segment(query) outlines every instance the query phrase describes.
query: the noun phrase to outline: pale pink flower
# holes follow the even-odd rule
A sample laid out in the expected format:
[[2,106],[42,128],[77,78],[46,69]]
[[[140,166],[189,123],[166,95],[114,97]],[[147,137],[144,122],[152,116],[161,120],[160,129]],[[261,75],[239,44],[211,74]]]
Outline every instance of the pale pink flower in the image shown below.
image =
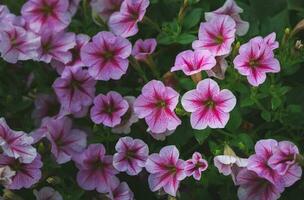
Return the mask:
[[12,170],[9,166],[1,166],[0,169],[0,185],[6,186],[12,183],[12,177],[16,175],[16,172]]
[[216,65],[210,70],[208,70],[206,71],[209,77],[214,77],[219,79],[222,80],[225,78],[225,73],[228,67],[228,62],[227,64],[226,57],[228,56],[219,56],[215,58],[216,60]]
[[90,111],[92,121],[96,124],[102,124],[109,127],[114,127],[120,124],[122,119],[122,116],[128,111],[129,105],[127,101],[118,93],[113,91],[109,91],[106,95],[100,94],[94,98],[94,105],[91,109],[91,113]]
[[212,55],[217,56],[221,56],[229,54],[231,50],[231,46],[235,39],[235,32],[236,32],[234,20],[230,17],[226,15],[220,15],[218,16],[213,18],[209,21],[202,23],[201,24],[199,30],[198,40],[194,41],[192,44],[193,49],[197,49],[206,50],[210,51]]
[[146,60],[150,54],[151,55],[155,50],[157,45],[157,43],[156,39],[152,38],[148,39],[146,39],[144,40],[140,39],[136,41],[133,47],[132,53],[132,57],[133,55],[135,59],[142,61]]
[[240,47],[239,51],[239,55],[235,58],[233,62],[235,67],[241,75],[247,76],[247,79],[250,84],[254,86],[257,86],[263,83],[266,79],[266,73],[278,73],[280,70],[280,64],[278,60],[274,58],[274,55],[271,47],[265,41],[262,37],[255,37],[245,44]]
[[210,70],[216,65],[216,61],[215,58],[209,51],[205,50],[197,50],[193,51],[191,50],[187,50],[178,54],[176,57],[175,63],[173,67],[171,68],[171,72],[181,70],[188,76],[196,74],[202,71],[203,70]]
[[276,41],[276,33],[274,32],[270,34],[265,37],[264,40],[266,43],[271,49],[272,50],[274,50],[278,48],[279,46],[279,42]]
[[9,166],[12,170],[16,172],[16,173],[12,178],[12,180],[11,184],[7,185],[6,188],[14,190],[18,190],[22,188],[29,188],[40,180],[41,176],[41,172],[40,168],[41,168],[43,164],[41,161],[41,155],[37,154],[34,160],[30,163],[24,163],[17,159],[10,157],[7,156],[3,154],[0,154],[0,167],[2,167]]
[[121,123],[120,124],[113,127],[111,131],[114,133],[121,134],[127,134],[131,132],[131,128],[132,124],[136,123],[139,120],[137,116],[134,111],[134,103],[136,98],[132,96],[127,96],[123,98],[128,102],[129,106],[128,110],[122,117]]
[[175,132],[175,128],[174,130],[169,130],[171,131],[167,130],[166,131],[159,133],[155,133],[153,132],[148,128],[147,132],[156,140],[163,141],[167,138],[166,137],[171,135]]
[[161,149],[159,154],[154,153],[150,155],[146,163],[146,169],[150,174],[148,180],[150,189],[154,192],[163,188],[165,192],[171,195],[171,196],[175,196],[179,186],[180,182],[181,181],[186,178],[185,170],[185,161],[179,159],[179,152],[176,147],[172,145],[173,146],[166,146]]
[[111,190],[107,196],[110,200],[132,200],[134,199],[134,195],[133,193],[126,182],[123,182],[118,185],[118,186]]
[[208,162],[204,159],[203,159],[201,154],[197,152],[196,152],[192,155],[192,159],[187,160],[186,162],[185,169],[185,173],[188,177],[192,175],[195,180],[200,180],[201,178],[201,173],[207,169],[208,167]]
[[234,0],[226,0],[225,4],[220,8],[212,12],[206,12],[205,15],[205,19],[208,21],[212,19],[218,17],[218,15],[227,15],[229,16],[235,21],[236,25],[236,34],[240,36],[241,36],[245,35],[248,31],[249,27],[249,23],[241,19],[240,14],[241,13],[243,12],[243,9],[238,6]]
[[71,49],[76,45],[75,39],[75,35],[74,33],[70,33],[60,32],[56,33],[51,31],[47,31],[46,33],[45,31],[39,35],[41,35],[41,45],[39,49],[38,50],[38,55],[37,59],[46,63],[50,63],[52,59],[54,59],[63,63],[67,63],[71,61],[72,57],[72,53],[68,51]]
[[51,151],[55,158],[57,163],[61,164],[65,163],[69,161],[76,156],[77,156],[85,149],[87,141],[86,138],[87,137],[86,133],[78,129],[72,129],[72,121],[66,117],[55,119],[50,119],[47,124],[47,131],[46,135],[52,146]]
[[191,112],[191,116],[190,119],[192,127],[199,130],[204,129],[208,127],[213,128],[224,128],[227,123],[229,119],[229,112],[232,111],[236,104],[236,99],[232,92],[226,89],[220,90],[219,86],[214,80],[210,79],[206,79],[199,82],[196,89],[189,91],[182,96],[182,104],[184,108],[187,112]]
[[145,85],[142,89],[142,93],[136,100],[134,104],[134,109],[139,118],[145,118],[146,123],[148,124],[149,128],[148,130],[154,133],[162,133],[168,131],[175,130],[177,126],[181,125],[181,120],[177,116],[174,111],[178,103],[179,95],[173,88],[167,87],[160,81],[152,80]]
[[116,12],[112,14],[109,20],[108,24],[110,28],[111,31],[115,34],[125,38],[137,34],[138,30],[138,28],[137,23],[143,20],[146,10],[149,5],[149,0],[124,0],[122,4],[119,12]]
[[280,195],[284,190],[284,187],[278,186],[280,185],[273,184],[265,178],[258,176],[255,172],[248,170],[244,167],[239,173],[237,177],[237,184],[241,186],[239,187],[238,192],[238,198],[241,200],[275,200],[279,199]]
[[86,150],[79,157],[77,161],[77,166],[79,170],[77,177],[77,181],[80,187],[86,190],[92,190],[96,189],[98,192],[103,193],[109,192],[119,181],[115,175],[119,172],[112,166],[113,157],[105,154],[106,152],[104,146],[101,144],[90,144]]
[[7,19],[12,19],[10,18],[15,16],[14,15],[10,13],[10,12],[7,6],[5,5],[0,5],[0,23],[3,22],[8,22],[12,21]]
[[35,158],[37,154],[37,153],[36,149],[32,146],[31,145],[33,142],[33,138],[27,135],[25,132],[21,131],[15,131],[11,129],[10,128],[7,124],[4,118],[0,118],[0,145],[5,155],[17,159],[19,158],[21,162],[26,163],[31,163]]
[[71,20],[71,16],[68,11],[69,5],[69,0],[28,0],[23,6],[21,11],[22,15],[28,23],[30,28],[36,32],[45,31],[47,30],[51,32],[57,32],[61,31],[66,28],[69,24]]
[[120,10],[120,7],[123,1],[124,0],[91,0],[90,4],[93,11],[93,12],[97,13],[104,22],[107,22],[110,16],[115,12]]
[[1,57],[6,61],[12,63],[17,63],[18,60],[27,60],[35,58],[37,55],[37,49],[39,48],[40,44],[40,37],[34,34],[29,31],[27,31],[21,27],[16,26],[9,24],[0,24],[1,25],[0,32],[0,49]]
[[63,199],[60,193],[52,188],[47,186],[42,188],[39,191],[35,190],[33,192],[36,198],[36,200],[63,200]]
[[97,80],[102,80],[106,81],[112,79],[116,80],[120,79],[122,75],[126,73],[129,63],[127,58],[130,56],[132,47],[131,43],[126,39],[119,36],[116,36],[109,32],[100,32],[92,38],[92,42],[90,42],[84,46],[81,50],[81,58],[84,64],[89,67],[89,74]]
[[124,137],[119,139],[115,147],[117,153],[114,154],[113,161],[113,165],[118,171],[122,172],[126,172],[128,175],[133,176],[139,174],[142,170],[143,166],[144,167],[149,154],[149,150],[147,144],[142,141],[143,140],[138,139],[134,139],[130,137]]
[[70,68],[66,68],[62,74],[61,77],[57,78],[53,84],[53,87],[60,103],[62,107],[63,112],[67,113],[67,114],[80,112],[82,109],[87,107],[91,105],[93,101],[95,94],[95,89],[96,81],[92,78],[88,74],[87,70],[81,68],[75,69]]

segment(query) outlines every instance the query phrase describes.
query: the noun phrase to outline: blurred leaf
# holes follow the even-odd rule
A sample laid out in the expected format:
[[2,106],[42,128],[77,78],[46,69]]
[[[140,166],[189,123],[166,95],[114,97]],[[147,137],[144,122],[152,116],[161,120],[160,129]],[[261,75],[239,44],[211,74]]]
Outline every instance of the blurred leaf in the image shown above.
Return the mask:
[[183,27],[187,30],[188,29],[190,29],[198,24],[201,20],[202,12],[203,12],[202,8],[196,8],[192,10],[185,16],[183,23]]
[[189,44],[193,42],[196,38],[197,37],[191,34],[185,33],[184,33],[180,35],[179,35],[176,40],[177,43],[184,44]]
[[206,139],[208,138],[211,132],[211,130],[212,129],[208,128],[204,130],[194,130],[194,133],[195,137],[199,144],[203,144]]
[[261,116],[265,121],[270,122],[271,120],[271,113],[267,111],[262,111]]

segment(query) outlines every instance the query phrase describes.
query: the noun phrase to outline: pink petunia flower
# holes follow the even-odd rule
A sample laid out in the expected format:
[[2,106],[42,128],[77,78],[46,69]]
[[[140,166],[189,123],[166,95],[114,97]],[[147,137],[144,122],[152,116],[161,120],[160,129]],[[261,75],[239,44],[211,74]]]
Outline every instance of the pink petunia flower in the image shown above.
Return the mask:
[[0,29],[0,49],[1,57],[6,61],[10,63],[17,63],[18,60],[27,60],[35,58],[37,55],[37,49],[39,48],[40,44],[40,37],[34,34],[29,31],[27,31],[21,27],[16,26],[9,24],[3,24],[1,28]]
[[86,138],[87,137],[86,133],[78,129],[72,129],[72,121],[66,117],[55,119],[50,119],[47,124],[47,131],[46,135],[52,146],[51,151],[55,158],[57,163],[61,164],[65,163],[69,161],[76,156],[78,156],[85,148],[87,143]]
[[109,127],[114,127],[120,124],[122,119],[122,116],[128,111],[129,105],[127,101],[118,93],[113,91],[109,91],[106,95],[100,94],[94,98],[94,105],[91,109],[91,118],[94,123],[99,124],[103,123],[102,124]]
[[218,16],[210,19],[210,21],[205,22],[200,25],[198,38],[200,39],[195,41],[192,44],[193,49],[197,49],[206,50],[210,51],[212,55],[217,56],[221,56],[229,54],[231,50],[231,46],[235,39],[235,34],[236,30],[235,28],[236,24],[232,18],[226,15],[220,15]]
[[120,10],[120,7],[123,1],[124,0],[91,0],[90,4],[93,11],[94,12],[98,14],[104,22],[107,22],[110,16],[115,12]]
[[76,13],[78,9],[79,5],[79,4],[81,0],[67,0],[69,1],[69,5],[68,10],[71,16],[74,16]]
[[95,94],[95,89],[96,81],[90,77],[86,70],[79,68],[78,69],[66,68],[62,74],[61,77],[57,78],[53,84],[53,87],[60,103],[65,113],[76,113],[81,111],[85,106],[85,108],[91,105],[93,101]]
[[273,155],[269,158],[268,162],[268,166],[269,166],[273,169],[279,174],[283,177],[285,183],[285,187],[288,187],[292,185],[301,178],[302,174],[302,169],[300,165],[296,162],[296,158],[299,153],[297,146],[292,143],[288,141],[281,141],[283,142],[279,142],[277,147],[273,150]]
[[15,131],[11,129],[10,128],[7,124],[4,118],[0,118],[0,145],[5,155],[17,159],[19,158],[21,162],[26,163],[31,163],[35,158],[37,154],[37,153],[36,149],[32,146],[31,145],[33,142],[33,138],[29,136],[24,132],[20,131]]
[[41,162],[41,158],[39,154],[37,154],[34,160],[30,163],[24,163],[19,161],[21,160],[10,157],[9,157],[3,154],[0,154],[0,167],[9,166],[12,170],[16,172],[16,173],[12,178],[12,183],[6,186],[6,188],[14,190],[18,190],[22,188],[29,188],[40,180],[41,176],[41,172],[40,168],[42,167],[43,163]]
[[51,31],[47,31],[46,33],[45,31],[39,35],[41,35],[41,45],[39,49],[38,50],[38,57],[37,59],[46,63],[50,63],[52,59],[54,59],[65,64],[71,61],[72,57],[72,56],[71,52],[69,52],[76,44],[75,39],[75,35],[74,33],[70,33],[60,32],[56,33]]
[[47,186],[42,188],[39,191],[35,190],[33,192],[36,198],[36,200],[63,200],[63,199],[60,193],[52,188]]
[[154,133],[162,133],[168,131],[175,130],[177,126],[181,124],[181,120],[177,116],[174,111],[178,103],[179,94],[173,89],[164,85],[161,81],[152,80],[145,85],[142,89],[142,93],[136,100],[134,104],[134,109],[139,118],[144,118],[149,127],[148,130]]
[[80,187],[86,190],[92,190],[96,189],[98,192],[103,193],[109,192],[119,181],[115,175],[119,172],[112,166],[113,157],[105,154],[106,152],[104,146],[101,144],[90,144],[87,149],[83,152],[76,162],[78,167],[79,171],[77,175],[77,181]]
[[72,56],[71,60],[67,63],[65,64],[61,62],[56,60],[52,60],[51,63],[51,65],[55,68],[58,73],[58,74],[62,74],[63,70],[64,72],[65,67],[72,68],[78,68],[85,67],[85,65],[82,61],[80,56],[81,48],[89,42],[90,38],[88,35],[83,34],[80,34],[76,35],[76,39],[75,41],[76,43],[75,47],[70,50]]
[[148,39],[144,40],[140,39],[136,41],[133,47],[132,53],[132,57],[133,55],[135,59],[142,61],[146,60],[150,54],[151,55],[155,50],[157,45],[157,43],[156,39],[152,38],[150,39]]
[[212,19],[218,17],[218,15],[227,15],[229,16],[235,21],[236,25],[236,34],[240,36],[241,36],[245,35],[248,31],[249,27],[249,23],[241,19],[240,14],[241,13],[243,12],[243,9],[238,6],[234,0],[226,0],[225,4],[220,8],[212,12],[206,12],[205,15],[205,19],[208,21]]
[[216,60],[216,64],[211,70],[207,70],[206,72],[209,77],[214,77],[219,79],[222,80],[225,78],[225,73],[228,67],[228,62],[227,64],[226,57],[228,56],[219,56],[215,58]]
[[224,128],[227,123],[229,119],[229,112],[232,111],[236,104],[236,99],[232,92],[226,89],[220,90],[219,86],[214,80],[210,79],[206,79],[199,82],[195,90],[187,91],[182,98],[182,105],[186,111],[192,113],[190,118],[192,127],[195,129],[201,130],[207,128],[208,126],[211,128]]
[[12,170],[9,166],[4,166],[0,167],[0,185],[3,185],[5,187],[10,184],[12,183],[12,177],[16,175],[16,172]]
[[279,46],[279,42],[276,41],[276,33],[274,32],[270,34],[265,37],[264,40],[266,43],[271,49],[272,50],[274,50],[278,48]]
[[137,23],[143,20],[146,10],[149,5],[149,0],[124,0],[122,4],[119,12],[116,12],[112,14],[109,20],[108,24],[110,28],[111,31],[115,34],[125,38],[137,34],[138,30],[138,28]]
[[238,192],[238,198],[241,200],[275,200],[279,199],[280,195],[284,190],[284,187],[280,187],[279,185],[273,184],[266,179],[257,175],[255,172],[248,170],[245,168],[240,171],[240,172],[237,177],[237,184],[241,186],[239,187]]
[[245,44],[240,47],[239,51],[239,55],[235,58],[233,62],[235,67],[241,75],[246,75],[249,83],[254,86],[257,86],[263,83],[266,79],[266,73],[278,73],[280,70],[280,64],[278,60],[274,58],[274,55],[272,49],[275,47],[270,47],[270,44],[265,42],[265,40],[261,37],[255,37]]
[[38,33],[42,30],[45,31],[47,30],[51,32],[58,32],[64,30],[69,24],[71,20],[71,16],[68,11],[69,5],[69,0],[28,0],[23,6],[21,11],[22,15],[29,25],[31,29]]
[[199,180],[201,179],[201,173],[207,169],[208,168],[208,164],[206,160],[202,158],[202,156],[200,153],[196,152],[192,155],[192,159],[190,159],[186,161],[185,169],[185,173],[189,178],[189,176],[193,176],[194,179]]
[[84,46],[81,50],[81,58],[84,64],[88,66],[90,75],[97,80],[102,80],[106,81],[112,79],[116,80],[120,79],[122,75],[126,73],[129,63],[127,58],[130,56],[132,47],[130,42],[126,39],[119,36],[116,36],[109,32],[100,32],[92,38],[92,42],[90,42]]
[[122,172],[126,172],[128,175],[133,176],[139,174],[142,170],[143,166],[144,167],[149,154],[149,150],[147,144],[142,141],[143,140],[138,139],[134,139],[130,137],[124,137],[119,139],[115,147],[117,153],[114,154],[113,161],[113,165],[118,171]]
[[209,51],[205,50],[196,50],[194,51],[190,50],[186,50],[178,54],[176,58],[174,66],[171,68],[171,72],[181,70],[188,76],[196,74],[202,71],[203,70],[211,70],[216,64],[216,62],[215,58]]
[[162,188],[164,189],[164,191],[172,196],[176,196],[176,193],[178,189],[180,182],[181,181],[186,178],[185,170],[185,161],[179,159],[179,151],[175,146],[171,145],[172,146],[166,146],[161,149],[159,154],[154,153],[150,155],[146,163],[146,169],[150,174],[148,180],[150,189],[154,192]]
[[129,106],[128,110],[122,117],[121,123],[120,124],[113,127],[111,131],[114,133],[121,134],[127,134],[131,132],[131,128],[132,124],[136,123],[139,120],[137,116],[134,111],[134,103],[136,98],[132,96],[127,96],[123,98],[128,102]]
[[116,189],[111,190],[107,196],[110,200],[132,200],[134,199],[134,195],[133,193],[126,182],[122,182],[116,187],[114,188]]
[[147,132],[156,140],[163,141],[167,138],[166,137],[171,135],[175,132],[175,128],[174,130],[169,130],[171,131],[167,130],[166,131],[159,133],[155,133],[153,132],[148,128]]
[[12,17],[13,19],[14,17],[14,15],[10,13],[10,12],[7,6],[5,5],[0,5],[0,23],[3,22],[10,22]]

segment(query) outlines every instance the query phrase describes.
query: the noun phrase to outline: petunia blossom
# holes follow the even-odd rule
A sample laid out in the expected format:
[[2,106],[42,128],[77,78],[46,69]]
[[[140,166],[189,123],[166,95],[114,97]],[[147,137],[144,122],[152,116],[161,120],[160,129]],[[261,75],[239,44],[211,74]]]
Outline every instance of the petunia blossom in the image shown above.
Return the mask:
[[63,198],[59,192],[50,187],[46,186],[46,187],[41,188],[39,191],[35,190],[33,192],[36,198],[36,200],[63,200]]
[[126,182],[123,182],[121,183],[113,189],[112,188],[107,196],[110,200],[132,200],[134,199],[134,195],[133,193]]
[[236,34],[240,36],[241,36],[245,35],[248,31],[249,27],[249,23],[241,19],[240,14],[241,13],[243,12],[243,9],[238,6],[234,0],[226,0],[225,4],[220,8],[214,11],[205,13],[205,19],[208,21],[214,18],[218,17],[218,15],[227,15],[229,16],[235,21],[236,25]]
[[78,129],[72,129],[72,120],[66,117],[62,118],[54,119],[50,119],[47,124],[47,133],[46,135],[51,144],[51,151],[55,158],[57,163],[61,164],[65,163],[69,161],[74,157],[79,155],[85,148],[87,143],[86,137],[87,137],[86,133]]
[[191,50],[187,50],[178,54],[176,58],[174,66],[171,68],[171,72],[181,70],[187,75],[193,75],[198,73],[202,71],[203,70],[210,70],[216,65],[216,61],[215,58],[209,51],[205,50],[197,50],[193,51]]
[[199,130],[204,129],[208,127],[213,128],[224,128],[227,123],[229,119],[229,112],[232,111],[236,104],[236,99],[232,92],[226,89],[220,90],[219,86],[214,80],[210,79],[204,79],[198,83],[196,89],[189,91],[182,96],[182,105],[187,112],[191,112],[191,116],[190,119],[192,127]]
[[239,50],[239,55],[235,58],[233,62],[235,67],[241,75],[247,76],[247,79],[250,84],[254,86],[258,86],[263,83],[266,79],[266,73],[278,73],[280,70],[280,64],[278,60],[274,56],[273,50],[265,40],[261,37],[256,37],[252,39],[247,43],[242,45]]
[[80,112],[83,108],[92,105],[95,94],[95,87],[96,81],[92,78],[88,74],[87,70],[80,68],[76,69],[66,68],[59,78],[57,78],[53,84],[53,87],[56,94],[64,112],[69,114],[74,113]]
[[16,173],[12,178],[12,183],[6,186],[7,189],[18,190],[22,188],[29,188],[40,180],[41,176],[41,168],[43,164],[41,161],[41,157],[38,153],[34,160],[30,163],[24,163],[19,161],[21,160],[10,157],[9,157],[3,154],[0,154],[0,167],[2,167],[9,166],[12,170],[16,172]]
[[117,152],[117,153],[114,154],[113,159],[113,165],[118,171],[122,172],[126,172],[128,175],[133,176],[139,174],[145,166],[146,161],[148,157],[149,151],[147,144],[142,141],[143,140],[138,139],[134,139],[130,137],[122,137],[124,138],[120,138],[116,144],[115,148]]
[[113,157],[105,154],[106,152],[104,146],[101,144],[90,144],[86,150],[80,155],[77,161],[77,165],[76,165],[79,170],[77,174],[77,181],[80,187],[86,190],[92,190],[96,189],[98,192],[103,193],[109,192],[119,181],[115,175],[119,172],[112,166]]
[[4,153],[4,154],[10,157],[17,159],[19,158],[21,162],[27,163],[31,163],[35,158],[37,154],[37,153],[36,149],[32,146],[31,145],[33,142],[33,138],[29,136],[24,132],[20,131],[15,131],[11,129],[10,128],[7,124],[4,118],[0,118],[0,148],[1,146]]
[[58,32],[64,30],[69,24],[71,20],[71,16],[68,11],[69,5],[69,0],[30,0],[23,5],[21,12],[22,15],[29,25],[31,29],[38,33],[42,30],[45,31],[47,30],[51,32]]
[[140,39],[136,41],[133,47],[132,53],[132,57],[133,55],[135,59],[142,61],[146,60],[150,54],[151,55],[155,50],[157,45],[157,43],[156,39],[152,38],[148,39],[146,39],[144,40]]
[[1,167],[0,168],[0,185],[3,185],[4,187],[12,183],[12,177],[16,175],[16,172],[12,170],[9,166],[3,166]]
[[138,30],[138,28],[137,23],[143,20],[146,10],[149,5],[149,0],[124,0],[122,4],[119,12],[116,12],[112,14],[109,20],[108,24],[110,28],[111,31],[115,34],[125,38],[137,34]]
[[142,89],[142,93],[136,100],[134,104],[134,109],[139,118],[144,118],[149,127],[148,130],[154,133],[162,133],[168,131],[175,130],[177,126],[181,125],[181,120],[177,116],[174,111],[178,103],[179,95],[173,88],[167,87],[160,81],[152,80],[145,85]]
[[111,32],[100,32],[92,38],[92,42],[90,42],[84,46],[81,50],[81,59],[85,65],[89,67],[89,73],[94,79],[107,81],[111,79],[117,80],[121,78],[123,74],[125,74],[128,68],[129,63],[127,58],[129,57],[131,53],[132,47],[131,43],[127,39],[121,38],[123,37],[113,35]]
[[148,128],[147,132],[156,140],[163,141],[167,138],[166,137],[171,135],[175,132],[175,128],[174,130],[169,130],[171,131],[167,130],[166,131],[159,133],[155,133],[153,132]]
[[192,158],[186,161],[185,169],[185,173],[189,178],[189,176],[193,176],[194,179],[199,180],[201,179],[201,173],[207,169],[208,167],[208,163],[204,158],[203,160],[202,156],[199,152],[195,152],[192,156]]
[[264,38],[264,40],[268,46],[269,46],[271,50],[274,50],[278,48],[279,46],[279,42],[276,41],[276,33],[274,32],[272,33],[271,33]]
[[115,12],[119,11],[120,9],[121,3],[122,5],[123,0],[91,0],[90,4],[93,11],[93,12],[97,13],[104,22],[107,22],[110,16]]
[[222,80],[225,78],[225,73],[228,67],[228,64],[226,58],[228,56],[217,56],[219,57],[215,57],[216,61],[216,65],[210,70],[207,70],[206,72],[209,77],[214,77],[219,79]]
[[235,34],[236,30],[235,28],[236,24],[232,18],[226,15],[220,15],[218,16],[213,18],[209,21],[201,23],[199,30],[198,40],[194,41],[192,44],[193,49],[199,49],[206,50],[210,51],[212,55],[217,56],[221,56],[229,54],[231,50],[231,46],[235,39]]
[[172,196],[176,196],[176,193],[179,187],[180,181],[186,178],[185,169],[185,161],[179,159],[179,151],[174,145],[164,147],[160,150],[159,154],[154,153],[150,155],[146,163],[146,169],[150,174],[148,180],[150,189],[154,192],[163,188],[165,192]]
[[16,26],[9,24],[0,24],[2,26],[0,29],[0,49],[1,57],[6,61],[10,63],[17,63],[18,60],[26,60],[33,59],[37,57],[37,50],[40,46],[40,37],[34,34],[29,31],[27,31],[21,27]]

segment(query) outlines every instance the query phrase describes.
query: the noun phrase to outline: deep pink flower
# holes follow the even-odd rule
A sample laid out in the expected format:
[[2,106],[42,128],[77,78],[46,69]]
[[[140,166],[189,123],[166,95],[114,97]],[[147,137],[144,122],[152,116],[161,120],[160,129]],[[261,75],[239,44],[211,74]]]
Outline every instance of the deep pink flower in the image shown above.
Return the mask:
[[87,149],[83,152],[77,161],[77,166],[79,170],[77,177],[77,181],[80,187],[86,190],[92,190],[96,189],[97,191],[102,193],[109,192],[119,181],[115,175],[118,173],[112,165],[113,157],[105,154],[105,147],[101,144],[90,144]]
[[130,137],[124,137],[119,139],[115,147],[117,153],[114,154],[113,161],[113,165],[118,171],[122,172],[126,172],[128,175],[133,176],[139,174],[142,170],[143,166],[144,167],[149,154],[149,150],[147,144],[142,141],[143,140],[137,139],[133,139]]
[[120,79],[122,75],[126,73],[129,63],[127,58],[130,56],[132,47],[130,42],[126,39],[119,36],[116,36],[109,32],[101,32],[92,38],[92,42],[85,45],[81,50],[81,58],[84,64],[89,67],[89,74],[97,80],[103,80],[108,81],[106,80],[112,79],[116,80]]
[[122,37],[127,37],[135,35],[138,31],[137,23],[141,21],[142,21],[143,18],[145,14],[146,10],[149,5],[149,0],[124,0],[122,4],[119,12],[116,12],[112,14],[110,18],[108,23],[110,28],[113,33]]
[[61,103],[62,108],[67,114],[80,112],[84,107],[88,107],[92,104],[95,93],[95,87],[96,81],[90,77],[86,70],[79,68],[78,69],[66,68],[62,74],[61,77],[57,78],[53,84],[53,87],[60,103]]
[[200,25],[198,38],[200,39],[195,41],[192,44],[193,49],[198,49],[207,50],[211,52],[213,56],[221,56],[229,54],[231,50],[231,46],[235,39],[235,31],[236,33],[235,25],[236,27],[234,20],[230,17],[226,15],[220,15],[218,16],[210,19],[210,21],[205,22]]
[[21,11],[22,15],[28,23],[30,28],[36,32],[45,31],[47,30],[51,32],[57,32],[61,31],[66,28],[69,24],[71,20],[71,16],[68,11],[69,5],[69,0],[28,0],[23,6]]
[[156,39],[152,38],[150,39],[148,39],[144,40],[140,39],[136,41],[133,47],[132,53],[132,57],[133,55],[135,59],[143,61],[147,59],[149,55],[150,55],[155,51],[157,44],[157,43]]
[[65,68],[65,67],[74,68],[78,68],[85,67],[85,65],[82,61],[80,55],[81,49],[84,45],[88,43],[90,39],[90,37],[84,34],[79,34],[77,36],[76,34],[76,39],[75,41],[76,43],[75,47],[70,50],[72,56],[71,60],[67,63],[65,64],[61,62],[56,60],[52,60],[51,63],[58,73],[61,74]]
[[15,63],[19,60],[27,60],[35,58],[37,55],[37,49],[39,48],[40,44],[40,37],[34,34],[29,31],[27,31],[21,27],[16,26],[9,24],[2,24],[0,30],[0,49],[1,57],[6,61],[11,63]]
[[174,111],[178,103],[179,94],[176,91],[169,87],[167,87],[160,81],[152,80],[145,85],[142,89],[142,93],[136,100],[134,104],[134,109],[139,118],[144,118],[149,127],[148,130],[154,133],[162,133],[168,130],[175,130],[177,126],[181,124],[181,120],[177,116]]
[[60,32],[56,33],[51,31],[47,31],[40,34],[41,36],[41,45],[39,49],[38,50],[38,57],[37,59],[46,63],[50,63],[52,59],[54,59],[63,63],[67,63],[71,61],[72,57],[72,53],[68,51],[71,49],[76,45],[75,39],[75,35],[74,33],[70,33]]
[[296,158],[299,153],[297,146],[292,143],[288,141],[281,141],[283,142],[279,142],[277,147],[273,150],[273,155],[269,158],[268,163],[269,166],[273,169],[279,174],[282,175],[285,183],[285,187],[288,187],[292,185],[298,180],[301,178],[302,174],[302,169],[300,165],[296,162]]
[[10,184],[12,183],[12,177],[16,175],[16,172],[12,170],[9,166],[4,166],[0,167],[0,185],[4,186],[5,187]]
[[65,117],[61,118],[55,119],[50,119],[47,124],[47,131],[46,135],[52,146],[51,151],[55,158],[57,163],[61,164],[65,163],[69,161],[76,156],[77,156],[85,149],[86,145],[86,137],[87,137],[86,133],[78,129],[72,129],[72,122],[69,118]]
[[31,186],[39,181],[41,177],[41,172],[40,168],[42,167],[43,163],[41,162],[41,158],[39,154],[37,154],[34,160],[30,163],[24,163],[19,161],[21,160],[10,157],[9,157],[3,154],[0,154],[0,167],[9,166],[12,170],[16,172],[16,173],[12,178],[12,183],[8,185],[7,186],[8,189],[17,190],[23,188],[30,188]]
[[228,67],[228,62],[227,64],[226,57],[228,56],[219,56],[215,58],[216,60],[216,65],[210,70],[208,70],[206,71],[209,77],[214,77],[219,79],[222,80],[225,78],[225,73]]
[[134,199],[134,195],[133,193],[126,182],[123,182],[114,188],[115,189],[110,190],[109,194],[106,196],[111,200],[132,200]]
[[215,58],[209,51],[205,50],[197,50],[193,51],[191,50],[187,50],[178,54],[176,58],[174,66],[171,68],[171,72],[182,70],[187,76],[192,75],[200,72],[203,70],[210,70],[216,65],[216,61]]
[[35,158],[37,154],[37,153],[36,149],[32,146],[31,145],[33,142],[33,138],[29,136],[24,132],[20,131],[15,131],[11,129],[10,128],[7,124],[4,118],[0,118],[0,145],[5,155],[17,159],[19,158],[21,162],[26,163],[31,163]]
[[248,170],[245,168],[241,170],[237,177],[237,184],[241,186],[239,187],[238,192],[238,198],[241,200],[275,200],[279,199],[280,195],[284,190],[284,187],[281,187],[275,184],[273,184],[266,179],[257,175],[255,172]]
[[219,86],[214,80],[210,79],[206,79],[199,82],[195,90],[188,91],[182,98],[182,104],[185,110],[192,113],[190,118],[192,127],[199,130],[207,128],[208,126],[211,128],[224,128],[227,123],[229,119],[229,112],[232,111],[236,104],[236,99],[232,92],[226,89],[220,90]]
[[106,95],[100,94],[94,98],[94,105],[91,109],[91,118],[94,123],[98,124],[102,124],[109,127],[115,127],[115,126],[120,124],[122,119],[122,116],[128,111],[129,105],[127,101],[118,93],[113,91],[109,91]]
[[120,10],[120,7],[123,1],[124,0],[91,0],[90,4],[94,13],[95,11],[101,18],[104,22],[107,22],[110,16],[115,12]]
[[249,27],[249,23],[245,21],[243,21],[240,17],[240,13],[244,12],[243,11],[243,9],[238,6],[234,0],[226,0],[225,4],[220,8],[212,12],[206,12],[205,15],[205,19],[208,21],[214,18],[218,17],[218,15],[226,15],[230,16],[235,22],[236,24],[236,34],[240,36],[241,36],[245,35],[248,31]]
[[207,169],[208,168],[208,164],[206,160],[202,158],[202,156],[200,153],[196,152],[192,155],[192,159],[190,159],[186,161],[185,169],[185,173],[189,178],[189,176],[193,176],[194,179],[199,180],[201,179],[201,173]]
[[121,134],[121,133],[126,134],[127,134],[131,132],[131,128],[132,124],[136,123],[139,120],[137,116],[134,111],[134,103],[136,98],[132,96],[127,96],[123,98],[128,102],[129,106],[128,110],[124,116],[123,116],[120,124],[113,127],[111,131],[114,133]]
[[50,187],[44,187],[39,190],[40,191],[34,190],[33,192],[36,198],[36,200],[63,200],[63,199],[59,192]]
[[278,60],[274,58],[274,55],[272,49],[269,44],[264,41],[267,41],[260,37],[255,37],[245,44],[240,47],[239,51],[239,55],[235,58],[233,62],[235,67],[241,75],[245,75],[250,84],[254,86],[257,86],[263,83],[266,79],[266,73],[276,73],[280,71],[280,64]]
[[176,193],[178,189],[180,182],[187,177],[184,170],[185,166],[185,161],[179,159],[179,153],[178,149],[174,146],[166,146],[161,149],[159,154],[154,153],[150,155],[146,163],[146,169],[150,174],[148,180],[150,189],[154,192],[162,188],[164,189],[164,191],[172,196],[176,196]]
[[67,0],[69,1],[69,5],[68,10],[71,16],[74,16],[76,13],[79,6],[79,4],[81,0]]

